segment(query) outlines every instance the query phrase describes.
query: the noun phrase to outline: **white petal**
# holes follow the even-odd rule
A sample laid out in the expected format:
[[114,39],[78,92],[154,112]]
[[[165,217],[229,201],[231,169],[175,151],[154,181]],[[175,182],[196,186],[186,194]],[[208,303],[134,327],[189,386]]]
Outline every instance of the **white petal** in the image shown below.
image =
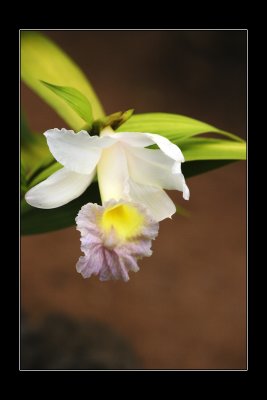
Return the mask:
[[26,201],[31,205],[38,208],[47,209],[55,208],[64,205],[82,194],[90,184],[95,174],[95,171],[88,175],[82,174],[67,170],[66,168],[62,168],[44,181],[38,184],[28,191],[25,196]]
[[184,157],[181,151],[178,146],[169,141],[168,139],[162,136],[157,134],[145,133],[145,135],[151,139],[154,143],[158,145],[158,146],[162,151],[164,153],[169,157],[176,161],[183,162],[185,161]]
[[171,142],[166,138],[160,135],[156,134],[149,133],[131,132],[122,132],[118,133],[109,136],[114,138],[131,146],[136,147],[145,147],[150,145],[157,144],[162,151],[165,154],[172,159],[180,162],[184,162],[184,157],[179,147]]
[[181,172],[173,173],[173,167],[175,162],[167,156],[160,150],[156,150],[139,148],[134,148],[129,146],[125,146],[125,153],[127,158],[130,177],[136,182],[146,185],[150,185],[171,190],[172,189],[183,191],[183,183],[184,179]]
[[123,197],[124,189],[129,177],[128,172],[127,162],[123,148],[121,144],[118,143],[106,149],[104,149],[100,160],[97,167],[98,180],[102,203],[111,199],[119,200]]
[[150,214],[156,221],[160,221],[166,218],[170,218],[176,211],[176,208],[174,204],[167,194],[162,189],[151,186],[143,185],[136,183],[129,179],[128,186],[129,196],[132,201],[137,202],[143,205],[148,209]]
[[82,174],[88,174],[93,171],[101,156],[103,149],[113,144],[116,141],[110,137],[105,137],[91,136],[85,131],[81,131],[78,133],[74,133],[74,131],[63,129],[52,129],[45,132],[44,135],[46,136],[48,145],[51,152],[57,161],[70,170]]
[[187,186],[184,178],[183,185],[183,197],[185,200],[189,200],[190,196],[190,192],[188,186]]
[[139,147],[145,147],[154,144],[153,140],[145,134],[137,132],[117,132],[119,133],[114,133],[107,136],[109,136],[121,142],[130,145],[128,146]]

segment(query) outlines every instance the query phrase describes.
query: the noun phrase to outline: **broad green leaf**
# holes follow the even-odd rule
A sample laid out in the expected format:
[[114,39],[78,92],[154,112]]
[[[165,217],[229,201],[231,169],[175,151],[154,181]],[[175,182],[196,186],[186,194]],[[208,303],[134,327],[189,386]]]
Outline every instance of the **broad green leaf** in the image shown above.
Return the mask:
[[34,140],[34,136],[29,127],[26,120],[25,114],[21,110],[20,119],[20,134],[21,144],[22,146],[26,145],[30,142],[33,142]]
[[20,214],[22,219],[26,213],[30,211],[31,211],[32,207],[27,203],[24,196],[21,197],[20,206]]
[[[182,165],[182,169],[185,176],[187,178],[218,168],[233,162],[237,159],[246,159],[246,145],[244,141],[236,135],[220,130],[213,126],[181,115],[162,113],[149,113],[147,114],[140,114],[134,115],[127,121],[117,129],[118,132],[129,131],[158,133],[166,137],[181,148],[184,153],[187,162]],[[208,132],[211,132],[231,138],[232,140],[225,140],[214,142],[216,139],[204,138],[194,138],[193,136]],[[202,142],[196,141],[201,139]]]
[[93,119],[92,115],[92,111],[90,103],[86,97],[82,93],[76,89],[70,87],[66,87],[54,85],[44,81],[41,82],[53,92],[65,101],[89,126],[91,126]]
[[21,160],[20,171],[20,178],[21,192],[21,196],[22,196],[26,193],[27,189],[27,184],[26,173],[25,166],[23,160]]
[[29,189],[34,186],[48,178],[51,175],[63,167],[63,166],[53,159],[52,161],[47,159],[43,164],[41,164],[39,168],[34,172],[28,180],[28,189]]
[[164,113],[148,113],[146,114],[138,114],[134,115],[118,128],[116,132],[145,132],[161,134],[172,141],[177,139],[181,140],[189,137],[208,132],[222,135],[237,141],[243,142],[243,140],[236,135],[226,132],[206,123],[181,115]]
[[228,140],[224,140],[207,138],[191,138],[178,144],[182,151],[186,161],[207,160],[226,160],[230,159],[237,160],[246,160],[246,142],[236,142]]
[[238,160],[246,160],[246,142],[235,142],[227,140],[204,138],[190,138],[179,144],[179,145],[185,157],[186,162],[182,164],[182,171],[186,178],[189,178],[221,167]]
[[84,74],[74,62],[55,44],[49,39],[40,33],[32,31],[21,31],[21,76],[23,81],[46,102],[66,121],[68,125],[76,131],[80,130],[84,125],[83,119],[74,111],[70,105],[56,94],[42,84],[41,80],[58,86],[69,87],[76,89],[86,97],[92,106],[92,113],[95,120],[104,116],[104,111],[91,85]]
[[24,162],[27,179],[31,177],[34,172],[44,160],[49,160],[49,161],[53,160],[53,157],[49,150],[45,137],[41,134],[37,134],[33,133],[32,136],[32,140],[21,145],[21,160]]
[[50,209],[40,209],[32,207],[23,200],[21,207],[21,235],[27,235],[41,233],[52,231],[65,228],[75,224],[75,219],[81,207],[89,202],[98,203],[100,204],[100,197],[97,183],[92,183],[89,187],[80,197],[61,207]]
[[23,165],[24,173],[24,186],[27,185],[28,180],[34,172],[38,166],[44,162],[44,160],[49,160],[49,162],[54,159],[48,148],[45,137],[43,135],[34,133],[31,131],[26,121],[25,115],[21,112],[20,130],[21,146],[21,165]]

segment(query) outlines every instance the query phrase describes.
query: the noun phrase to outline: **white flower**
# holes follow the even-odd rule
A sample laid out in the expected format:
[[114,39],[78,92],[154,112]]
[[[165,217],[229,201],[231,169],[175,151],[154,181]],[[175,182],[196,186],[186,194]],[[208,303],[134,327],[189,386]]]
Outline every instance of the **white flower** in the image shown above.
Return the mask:
[[[98,180],[101,197],[103,203],[111,199],[130,201],[144,205],[155,220],[160,221],[173,215],[176,211],[175,205],[163,189],[175,189],[183,192],[183,198],[189,200],[189,191],[181,170],[181,163],[185,161],[181,150],[167,139],[157,134],[132,132],[124,132],[116,133],[108,126],[102,131],[100,136],[91,136],[85,131],[81,131],[77,134],[72,131],[64,129],[53,129],[45,132],[49,149],[57,161],[64,167],[28,191],[25,196],[26,201],[32,206],[46,209],[58,207],[64,205],[82,194],[91,183],[97,170]],[[158,149],[147,149],[146,147],[157,144]]]
[[[53,129],[45,132],[49,149],[57,161],[63,165],[61,169],[28,191],[25,196],[27,202],[32,206],[47,209],[61,206],[81,195],[91,183],[97,171],[99,187],[103,206],[89,203],[82,207],[76,218],[77,228],[81,233],[81,249],[84,253],[76,265],[77,270],[84,278],[88,278],[92,275],[98,275],[100,280],[118,279],[129,280],[129,270],[137,272],[139,268],[136,261],[152,254],[151,243],[158,233],[158,222],[173,215],[176,209],[172,201],[163,189],[173,189],[182,191],[184,199],[189,199],[189,191],[181,170],[181,164],[184,160],[182,153],[178,147],[160,135],[148,133],[128,132],[116,133],[109,127],[103,130],[100,136],[90,136],[85,130],[78,133],[64,129]],[[145,148],[152,145],[157,145],[158,149],[151,149]]]
[[81,233],[81,249],[85,255],[80,258],[76,266],[77,271],[82,274],[83,278],[88,278],[92,275],[98,275],[101,281],[112,279],[129,281],[128,271],[138,272],[139,268],[136,261],[152,254],[151,247],[151,241],[157,236],[159,227],[157,222],[153,220],[144,207],[139,204],[132,203],[122,200],[120,201],[110,200],[102,206],[90,203],[82,207],[76,218],[77,228]]

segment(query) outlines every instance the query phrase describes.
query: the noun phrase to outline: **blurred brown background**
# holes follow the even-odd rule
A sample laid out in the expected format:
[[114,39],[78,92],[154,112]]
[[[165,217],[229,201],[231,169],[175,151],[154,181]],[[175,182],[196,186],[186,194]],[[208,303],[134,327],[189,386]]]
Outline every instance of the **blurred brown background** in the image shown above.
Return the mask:
[[[51,353],[55,347],[63,356],[72,351],[70,328],[61,328],[53,348],[49,344],[56,337],[53,321],[48,329],[41,326],[47,316],[55,313],[63,318],[69,318],[78,325],[89,328],[77,342],[83,342],[90,358],[97,346],[99,354],[113,334],[126,343],[135,360],[127,362],[127,357],[111,346],[108,363],[104,360],[109,350],[102,354],[102,361],[79,365],[80,355],[76,354],[76,362],[70,362],[74,369],[95,367],[106,368],[185,369],[242,369],[246,367],[246,260],[245,256],[246,222],[246,162],[237,162],[223,168],[187,180],[191,193],[190,202],[183,201],[180,192],[171,195],[192,213],[190,219],[177,215],[171,220],[162,221],[158,239],[153,243],[154,255],[142,261],[140,272],[131,275],[129,283],[117,282],[100,283],[95,277],[85,281],[75,270],[75,263],[80,255],[79,234],[74,227],[50,233],[22,238],[21,279],[21,305],[30,325],[45,337],[41,342],[29,340],[27,346],[22,344],[22,365],[31,366],[27,361],[33,351]],[[134,108],[136,112],[170,112],[188,115],[245,137],[246,129],[246,31],[49,31],[44,33],[57,42],[80,66],[89,78],[100,98],[107,113]],[[34,94],[22,85],[22,103],[32,129],[42,132],[53,127],[65,127],[64,122]],[[90,336],[99,323],[104,334],[86,339],[86,332]],[[35,368],[44,368],[37,361]],[[118,357],[122,357],[125,362],[118,363]]]

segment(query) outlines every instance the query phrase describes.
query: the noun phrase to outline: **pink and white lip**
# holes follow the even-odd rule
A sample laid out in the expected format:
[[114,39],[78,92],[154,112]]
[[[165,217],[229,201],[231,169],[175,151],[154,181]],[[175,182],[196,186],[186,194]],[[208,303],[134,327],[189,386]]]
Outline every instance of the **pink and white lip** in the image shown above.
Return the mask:
[[[139,269],[137,262],[141,258],[151,256],[152,252],[151,248],[152,242],[158,234],[159,225],[142,205],[122,200],[110,200],[102,206],[91,203],[84,205],[79,212],[76,218],[77,228],[81,233],[81,249],[85,254],[79,258],[76,267],[77,271],[85,278],[89,278],[93,275],[97,275],[101,281],[114,280],[122,279],[124,281],[129,281],[129,271],[137,272]],[[107,234],[101,227],[100,221],[104,211],[108,208],[120,204],[129,204],[137,209],[143,216],[143,224],[138,235],[127,240],[121,240],[117,234],[115,227]]]

